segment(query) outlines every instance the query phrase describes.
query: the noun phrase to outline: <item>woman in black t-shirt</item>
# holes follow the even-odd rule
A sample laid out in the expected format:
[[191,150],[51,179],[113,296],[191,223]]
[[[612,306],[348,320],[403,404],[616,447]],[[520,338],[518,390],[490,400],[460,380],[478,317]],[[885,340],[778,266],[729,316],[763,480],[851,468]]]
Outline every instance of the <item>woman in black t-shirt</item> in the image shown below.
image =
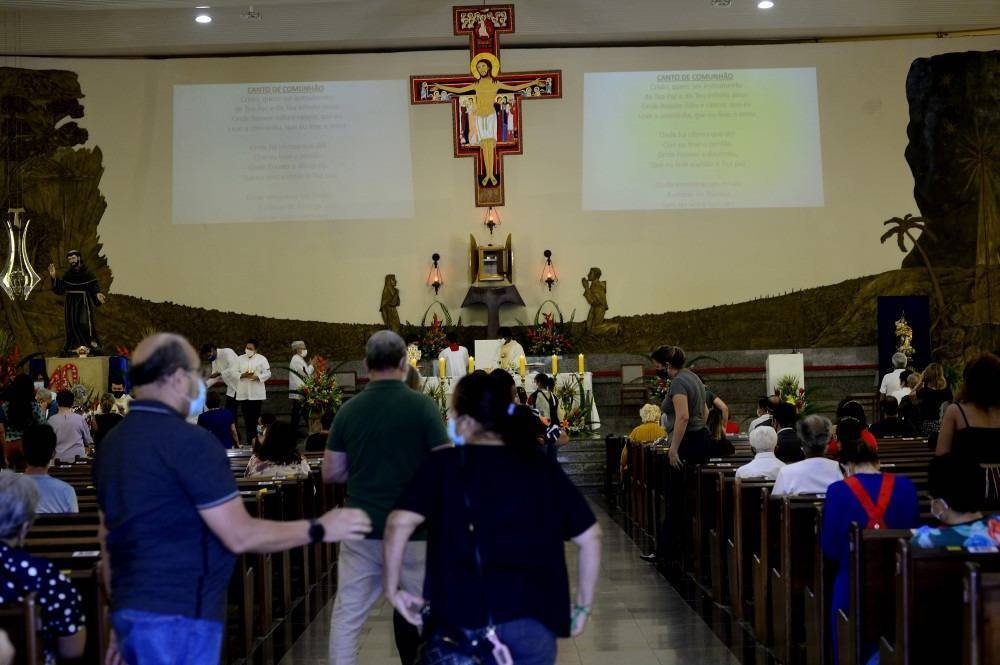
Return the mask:
[[[425,650],[455,650],[454,643],[469,644],[475,639],[490,651],[503,645],[518,665],[550,665],[556,661],[556,638],[582,634],[589,616],[600,562],[600,528],[587,503],[559,466],[538,451],[539,421],[528,408],[511,404],[510,390],[488,375],[465,376],[456,386],[448,429],[454,445],[434,451],[388,518],[385,534],[385,590],[390,603],[411,623],[422,626],[421,608],[428,606],[432,628]],[[419,526],[427,524],[428,544],[425,601],[398,588],[404,546]],[[571,540],[580,548],[576,603],[571,610],[564,541]]]

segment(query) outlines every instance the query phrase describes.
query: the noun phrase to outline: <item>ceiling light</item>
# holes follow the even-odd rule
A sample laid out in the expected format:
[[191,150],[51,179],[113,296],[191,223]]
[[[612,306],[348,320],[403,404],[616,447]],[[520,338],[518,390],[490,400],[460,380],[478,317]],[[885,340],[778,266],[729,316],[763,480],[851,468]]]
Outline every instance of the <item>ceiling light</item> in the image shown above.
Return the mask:
[[202,24],[209,24],[212,20],[211,16],[207,14],[200,14],[195,17],[195,22]]
[[195,6],[195,9],[203,10],[206,9],[210,9],[210,6],[206,5],[198,5],[200,6]]
[[773,7],[775,3],[771,0],[760,0],[757,4],[758,9],[769,9]]

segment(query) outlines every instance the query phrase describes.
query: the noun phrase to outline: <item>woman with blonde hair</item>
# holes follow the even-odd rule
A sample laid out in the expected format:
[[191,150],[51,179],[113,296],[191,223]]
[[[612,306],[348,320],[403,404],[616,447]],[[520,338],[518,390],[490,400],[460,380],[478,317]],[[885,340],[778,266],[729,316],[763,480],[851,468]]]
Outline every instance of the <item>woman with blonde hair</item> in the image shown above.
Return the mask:
[[[656,404],[646,404],[639,410],[641,424],[634,428],[628,436],[631,441],[641,444],[651,443],[666,437],[666,430],[660,425],[661,409]],[[623,474],[628,470],[628,446],[624,446],[622,452],[620,462],[620,469]]]

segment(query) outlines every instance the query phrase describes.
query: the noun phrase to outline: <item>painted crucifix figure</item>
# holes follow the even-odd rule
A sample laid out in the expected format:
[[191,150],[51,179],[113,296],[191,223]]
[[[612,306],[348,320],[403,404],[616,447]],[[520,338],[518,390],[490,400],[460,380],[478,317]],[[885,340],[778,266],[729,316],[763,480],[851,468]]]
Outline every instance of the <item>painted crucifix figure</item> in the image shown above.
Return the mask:
[[561,98],[561,72],[557,70],[510,73],[501,73],[498,34],[514,32],[514,5],[453,7],[454,31],[455,35],[469,35],[471,59],[469,75],[411,76],[411,104],[451,103],[453,112],[453,131],[454,153],[456,157],[474,157],[476,166],[474,177],[476,205],[481,207],[504,205],[503,155],[522,154],[521,106],[524,99]]

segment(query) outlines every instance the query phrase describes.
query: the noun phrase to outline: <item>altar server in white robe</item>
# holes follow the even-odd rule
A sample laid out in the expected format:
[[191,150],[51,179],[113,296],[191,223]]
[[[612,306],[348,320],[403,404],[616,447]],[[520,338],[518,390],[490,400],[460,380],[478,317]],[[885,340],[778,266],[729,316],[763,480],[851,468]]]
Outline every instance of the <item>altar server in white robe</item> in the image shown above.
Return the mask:
[[237,354],[232,348],[219,348],[213,343],[206,343],[201,346],[201,356],[204,362],[211,362],[211,372],[206,381],[206,386],[210,388],[221,382],[226,385],[226,399],[225,408],[231,412],[235,418],[237,412],[236,397],[237,387],[240,379],[237,364]]
[[291,402],[291,426],[297,431],[301,416],[303,396],[297,392],[304,384],[304,379],[312,375],[314,371],[314,366],[306,361],[308,352],[304,341],[295,341],[291,343],[292,356],[289,363],[289,398]]
[[237,384],[235,398],[237,403],[242,411],[246,437],[245,441],[251,441],[257,434],[257,424],[266,396],[266,383],[271,377],[270,367],[267,358],[257,352],[257,339],[251,339],[246,342],[245,353],[237,358],[236,364],[239,380]]
[[467,348],[458,344],[458,339],[457,334],[453,332],[449,332],[446,337],[450,345],[439,353],[439,358],[444,358],[446,361],[446,374],[450,377],[464,377],[468,372],[468,363],[470,356],[469,352]]

